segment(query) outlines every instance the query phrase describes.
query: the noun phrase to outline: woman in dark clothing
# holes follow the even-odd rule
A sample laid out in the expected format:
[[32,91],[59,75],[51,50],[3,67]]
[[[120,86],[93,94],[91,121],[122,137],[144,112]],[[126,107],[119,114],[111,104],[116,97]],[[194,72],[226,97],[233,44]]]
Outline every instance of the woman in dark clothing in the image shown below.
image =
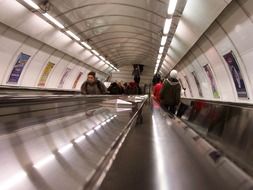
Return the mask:
[[173,114],[175,114],[176,110],[176,106],[180,103],[180,97],[181,87],[179,82],[177,79],[177,72],[176,70],[172,70],[170,73],[170,77],[164,81],[163,87],[162,88],[160,92],[160,99],[162,108],[163,108]]

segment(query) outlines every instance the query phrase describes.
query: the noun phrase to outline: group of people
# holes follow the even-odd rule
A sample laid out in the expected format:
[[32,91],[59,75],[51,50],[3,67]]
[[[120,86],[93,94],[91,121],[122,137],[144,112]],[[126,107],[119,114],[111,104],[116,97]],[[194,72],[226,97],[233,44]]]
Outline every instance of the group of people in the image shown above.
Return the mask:
[[[159,103],[163,109],[173,114],[175,114],[177,106],[179,105],[180,101],[181,86],[177,78],[177,72],[176,70],[172,70],[169,75],[170,76],[162,81],[160,76],[158,74],[154,83],[153,90],[153,96],[155,100]],[[125,83],[122,86],[121,83],[113,82],[108,88],[108,90],[105,86],[104,83],[96,79],[96,73],[92,71],[90,72],[89,72],[87,76],[87,80],[82,84],[81,89],[81,93],[86,95],[105,94],[118,95],[123,94],[132,95],[141,94],[141,89],[136,81],[135,82]]]
[[154,98],[160,105],[164,110],[170,112],[171,114],[175,114],[177,106],[179,105],[180,101],[181,86],[177,78],[177,72],[176,70],[172,70],[170,73],[168,78],[163,80],[163,82],[159,75],[157,76],[156,77],[153,88],[153,96]]
[[87,80],[82,84],[81,89],[81,93],[87,95],[98,95],[107,94],[116,95],[125,94],[130,95],[141,94],[141,89],[138,83],[136,82],[124,83],[123,85],[120,83],[114,82],[113,81],[107,89],[103,82],[99,81],[96,77],[96,73],[92,71],[90,72],[89,72],[87,76]]

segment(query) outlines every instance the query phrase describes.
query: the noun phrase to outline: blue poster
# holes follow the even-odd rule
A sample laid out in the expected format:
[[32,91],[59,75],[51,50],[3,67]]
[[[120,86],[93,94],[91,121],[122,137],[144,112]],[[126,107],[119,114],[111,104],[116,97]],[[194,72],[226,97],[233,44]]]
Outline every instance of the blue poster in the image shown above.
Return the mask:
[[18,83],[18,81],[20,77],[24,67],[30,57],[30,55],[25,54],[21,52],[17,59],[16,64],[15,64],[8,80],[7,83]]
[[237,63],[236,57],[234,55],[232,51],[230,51],[230,52],[224,55],[223,56],[228,65],[230,72],[232,76],[233,80],[237,93],[238,97],[248,97],[243,77],[242,76],[239,67]]

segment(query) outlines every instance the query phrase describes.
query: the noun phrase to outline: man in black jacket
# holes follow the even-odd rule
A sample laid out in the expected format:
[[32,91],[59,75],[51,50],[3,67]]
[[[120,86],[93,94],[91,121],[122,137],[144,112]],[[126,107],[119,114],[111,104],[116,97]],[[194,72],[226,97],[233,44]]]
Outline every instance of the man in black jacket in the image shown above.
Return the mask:
[[164,81],[163,87],[162,88],[160,92],[160,99],[161,105],[165,110],[171,112],[169,113],[175,114],[176,110],[176,106],[180,103],[180,97],[181,87],[179,82],[177,79],[177,72],[176,70],[172,70],[170,73],[170,77]]
[[95,78],[96,73],[92,71],[90,72],[89,72],[87,76],[87,80],[82,84],[81,89],[81,93],[85,95],[87,94],[87,95],[104,94],[106,93],[106,89],[105,85],[100,81]]

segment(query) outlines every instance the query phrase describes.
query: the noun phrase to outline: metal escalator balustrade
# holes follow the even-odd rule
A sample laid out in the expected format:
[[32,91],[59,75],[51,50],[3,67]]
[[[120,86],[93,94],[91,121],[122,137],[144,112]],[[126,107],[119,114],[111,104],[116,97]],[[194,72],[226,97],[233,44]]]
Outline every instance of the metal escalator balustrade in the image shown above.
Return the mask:
[[[0,126],[2,132],[0,136],[0,147],[1,155],[0,160],[2,164],[0,178],[1,183],[0,188],[3,189],[37,189],[79,189],[91,184],[98,171],[104,171],[103,165],[108,158],[112,162],[115,157],[117,152],[125,137],[130,126],[134,125],[138,111],[132,100],[127,97],[112,97],[108,96],[86,97],[74,97],[57,98],[58,102],[40,111],[39,115],[33,114],[33,111],[40,108],[43,103],[49,106],[52,100],[51,98],[33,101],[29,103],[29,99],[19,99],[19,103],[10,100],[9,104],[5,101],[2,107],[12,104],[20,108],[8,112],[8,120],[3,113],[0,118],[6,118],[1,121]],[[65,105],[70,106],[64,114],[60,113],[66,108]],[[11,117],[18,120],[10,123]],[[55,114],[52,118],[46,114]],[[145,102],[145,96],[140,103]],[[27,113],[24,116],[23,110]],[[122,102],[129,103],[123,105]],[[7,127],[12,127],[11,131]],[[116,100],[120,98],[121,102]],[[121,107],[123,110],[118,111]],[[81,106],[77,104],[84,104]],[[70,103],[71,101],[76,103]]]

